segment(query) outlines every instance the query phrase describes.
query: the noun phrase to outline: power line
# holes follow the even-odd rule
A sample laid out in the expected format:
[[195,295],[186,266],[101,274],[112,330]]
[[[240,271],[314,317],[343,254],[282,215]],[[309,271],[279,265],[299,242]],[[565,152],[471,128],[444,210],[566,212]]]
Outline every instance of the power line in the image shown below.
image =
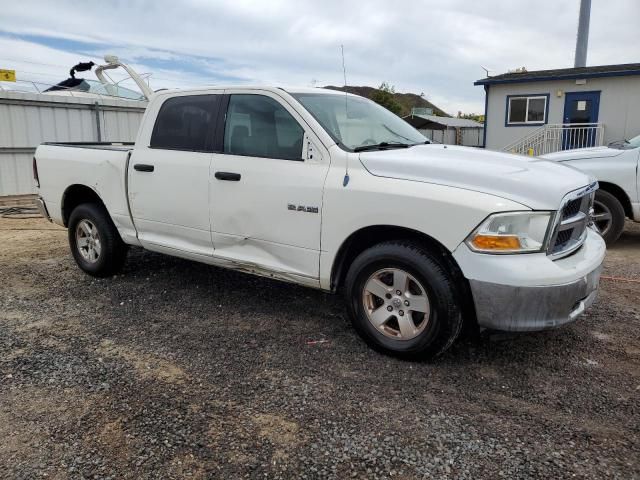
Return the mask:
[[25,63],[37,65],[48,66],[52,66],[56,67],[67,68],[67,66],[59,64],[55,64],[39,62],[24,60],[20,59],[6,58],[0,58],[0,61],[3,61]]

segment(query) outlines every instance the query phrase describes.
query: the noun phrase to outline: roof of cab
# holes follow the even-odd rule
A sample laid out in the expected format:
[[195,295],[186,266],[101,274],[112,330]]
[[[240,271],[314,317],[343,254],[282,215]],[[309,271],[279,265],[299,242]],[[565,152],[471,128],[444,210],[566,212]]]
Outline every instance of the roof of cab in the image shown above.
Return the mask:
[[[228,90],[264,90],[276,93],[282,91],[292,94],[306,93],[310,93],[334,95],[345,95],[345,92],[327,89],[320,87],[281,86],[263,85],[225,85],[221,86],[208,86],[172,89],[164,89],[156,91],[157,94],[167,95],[183,93]],[[347,95],[354,96],[353,94],[349,94]]]

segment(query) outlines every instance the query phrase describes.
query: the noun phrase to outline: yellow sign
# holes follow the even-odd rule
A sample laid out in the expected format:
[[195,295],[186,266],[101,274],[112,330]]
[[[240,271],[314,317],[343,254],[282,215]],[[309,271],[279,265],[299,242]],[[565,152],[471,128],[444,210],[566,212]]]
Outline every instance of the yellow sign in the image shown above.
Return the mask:
[[16,77],[15,70],[12,70],[0,69],[0,81],[15,82],[16,82]]

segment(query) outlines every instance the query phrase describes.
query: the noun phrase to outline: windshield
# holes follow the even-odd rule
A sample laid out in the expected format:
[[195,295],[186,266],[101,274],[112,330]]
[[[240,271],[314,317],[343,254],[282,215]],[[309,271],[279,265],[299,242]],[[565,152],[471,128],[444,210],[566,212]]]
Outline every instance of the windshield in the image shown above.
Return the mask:
[[88,92],[108,96],[114,96],[128,99],[137,100],[145,100],[144,96],[139,92],[123,87],[119,85],[115,84],[109,85],[114,94],[109,93],[105,85],[100,82],[93,80],[84,80],[89,84],[89,88]]
[[77,92],[88,93],[105,96],[111,96],[134,100],[146,100],[143,94],[116,84],[110,84],[109,88],[100,82],[81,78],[69,78],[57,84],[44,90],[44,93],[61,92]]
[[292,95],[306,108],[338,145],[349,150],[353,150],[370,145],[380,145],[387,147],[399,144],[403,145],[412,145],[424,143],[428,141],[423,135],[402,119],[383,107],[372,101],[358,96],[317,93],[299,93]]

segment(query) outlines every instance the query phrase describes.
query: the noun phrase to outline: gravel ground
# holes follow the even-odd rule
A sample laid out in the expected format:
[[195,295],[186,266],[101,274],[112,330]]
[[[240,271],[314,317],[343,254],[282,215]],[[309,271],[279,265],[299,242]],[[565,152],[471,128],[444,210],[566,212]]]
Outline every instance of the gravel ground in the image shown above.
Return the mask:
[[632,226],[607,256],[600,300],[588,314],[570,326],[553,331],[518,336],[490,334],[458,342],[443,358],[431,363],[409,363],[383,356],[369,350],[350,327],[340,298],[320,292],[133,249],[123,275],[96,281],[76,268],[67,250],[66,232],[42,220],[0,219],[0,477],[5,478],[430,478],[640,478],[640,227]]

